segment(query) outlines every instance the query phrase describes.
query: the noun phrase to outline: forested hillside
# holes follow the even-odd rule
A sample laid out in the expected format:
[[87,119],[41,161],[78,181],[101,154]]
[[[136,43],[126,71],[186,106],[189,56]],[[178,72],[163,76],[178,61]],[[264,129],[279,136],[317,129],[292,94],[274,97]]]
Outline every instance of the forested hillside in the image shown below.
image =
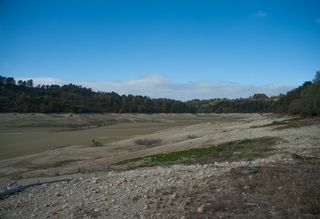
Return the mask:
[[291,90],[287,94],[280,97],[279,101],[275,110],[276,112],[294,114],[300,114],[306,116],[320,116],[320,71],[318,71],[315,76],[315,78],[311,81],[304,82],[304,84],[295,89]]
[[58,85],[40,85],[34,86],[32,80],[22,81],[21,80],[16,82],[14,78],[0,76],[0,112],[38,112],[47,113],[66,112],[83,113],[98,112],[121,113],[222,113],[229,113],[236,112],[240,113],[267,112],[273,112],[295,114],[300,114],[310,116],[320,116],[320,72],[317,72],[315,79],[311,82],[306,82],[301,86],[279,97],[269,97],[264,94],[256,94],[249,98],[231,99],[220,99],[200,100],[198,99],[184,102],[165,98],[155,99],[146,96],[120,95],[114,92],[95,92],[88,88],[72,84],[60,86]]
[[1,77],[0,82],[0,89],[1,93],[0,98],[0,112],[40,112],[44,113],[63,112],[86,113],[93,112],[134,113],[165,113],[170,112],[175,113],[194,112],[190,107],[183,102],[169,99],[153,99],[143,96],[123,95],[121,96],[114,92],[95,92],[88,88],[71,84],[62,86],[56,85],[40,85],[33,87],[32,80],[24,82],[21,81],[15,82],[14,78],[9,78]]

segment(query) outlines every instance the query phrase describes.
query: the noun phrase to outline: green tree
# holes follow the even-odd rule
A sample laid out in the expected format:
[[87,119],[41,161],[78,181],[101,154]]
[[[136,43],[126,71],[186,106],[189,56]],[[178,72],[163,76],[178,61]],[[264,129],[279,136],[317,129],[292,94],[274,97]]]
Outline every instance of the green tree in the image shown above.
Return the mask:
[[320,71],[317,71],[313,80],[314,83],[319,82],[320,82]]
[[32,88],[33,86],[33,80],[31,79],[29,80],[27,80],[26,83],[26,87]]
[[15,85],[16,83],[13,77],[7,77],[4,82],[6,83],[4,84],[11,85]]

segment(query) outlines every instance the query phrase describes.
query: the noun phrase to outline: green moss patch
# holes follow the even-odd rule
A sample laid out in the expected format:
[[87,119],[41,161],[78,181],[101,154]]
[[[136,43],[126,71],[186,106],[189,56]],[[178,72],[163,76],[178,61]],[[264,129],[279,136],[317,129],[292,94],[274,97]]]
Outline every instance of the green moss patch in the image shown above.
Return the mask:
[[143,157],[141,157],[125,160],[118,163],[115,165],[121,165],[133,163],[139,161],[147,165],[167,164],[184,163],[188,164],[197,163],[208,163],[228,161],[241,161],[239,160],[248,161],[253,160],[257,158],[264,157],[271,154],[273,150],[273,146],[278,142],[278,138],[270,137],[260,137],[262,138],[247,139],[235,141],[230,142],[213,146],[203,148],[199,148],[182,151],[173,152],[164,154],[160,154]]

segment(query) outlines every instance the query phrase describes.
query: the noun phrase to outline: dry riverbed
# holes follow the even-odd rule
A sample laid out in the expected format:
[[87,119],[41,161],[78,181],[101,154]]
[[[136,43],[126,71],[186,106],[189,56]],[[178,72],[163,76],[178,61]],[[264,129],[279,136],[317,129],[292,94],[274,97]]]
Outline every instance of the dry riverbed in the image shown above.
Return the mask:
[[[268,114],[250,114],[156,115],[102,115],[86,117],[73,115],[82,126],[96,120],[105,122],[100,128],[110,128],[125,124],[148,129],[150,124],[159,124],[163,128],[149,132],[138,132],[110,142],[101,141],[101,146],[95,146],[91,143],[57,148],[39,153],[0,161],[0,185],[2,189],[14,181],[24,185],[30,183],[59,179],[72,179],[68,182],[61,182],[32,187],[0,201],[0,218],[196,218],[271,218],[293,218],[297,217],[316,218],[320,216],[320,194],[318,190],[320,183],[319,163],[320,151],[320,120],[295,118]],[[31,125],[27,122],[14,126],[11,117],[10,130],[22,130]],[[61,132],[61,127],[46,117],[51,124],[46,123],[46,128],[54,128]],[[68,115],[69,126],[74,124]],[[90,132],[93,128],[80,130]],[[108,125],[109,118],[114,123]],[[2,133],[5,129],[2,122]],[[27,115],[15,115],[21,117]]]

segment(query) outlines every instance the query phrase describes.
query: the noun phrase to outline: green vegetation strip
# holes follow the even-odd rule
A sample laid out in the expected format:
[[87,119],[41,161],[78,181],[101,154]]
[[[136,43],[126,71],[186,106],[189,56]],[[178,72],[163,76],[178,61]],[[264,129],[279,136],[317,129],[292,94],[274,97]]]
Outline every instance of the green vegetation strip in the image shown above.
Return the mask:
[[249,139],[234,141],[218,145],[205,148],[201,148],[193,149],[182,151],[173,152],[165,154],[160,154],[143,157],[141,157],[125,160],[118,163],[115,165],[123,165],[137,162],[138,161],[143,161],[143,163],[151,165],[163,164],[186,163],[211,163],[220,161],[237,161],[241,160],[248,161],[258,158],[268,156],[273,149],[273,146],[278,142],[279,138],[269,137],[260,137],[262,138]]

